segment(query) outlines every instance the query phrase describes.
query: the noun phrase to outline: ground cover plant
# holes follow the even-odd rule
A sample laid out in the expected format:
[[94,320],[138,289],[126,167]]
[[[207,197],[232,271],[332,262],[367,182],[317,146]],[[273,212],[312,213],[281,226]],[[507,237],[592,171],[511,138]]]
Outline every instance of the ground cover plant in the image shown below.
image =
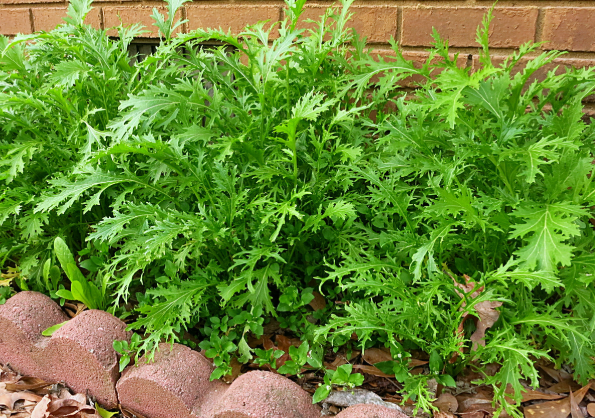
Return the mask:
[[[516,415],[524,384],[538,385],[537,361],[552,361],[571,370],[580,384],[595,377],[595,313],[593,213],[595,186],[592,182],[594,127],[583,120],[582,100],[595,89],[595,69],[551,71],[539,82],[532,75],[561,54],[556,52],[539,53],[538,45],[525,44],[498,67],[492,63],[488,46],[489,13],[478,31],[480,69],[461,68],[438,33],[427,61],[421,68],[405,60],[394,43],[395,59],[386,61],[367,50],[366,43],[348,28],[350,2],[329,10],[310,30],[301,29],[298,20],[305,3],[287,0],[287,21],[258,24],[235,36],[220,30],[203,29],[172,37],[178,21],[153,13],[162,38],[155,54],[131,65],[126,47],[141,28],[120,28],[117,40],[82,23],[91,3],[81,0],[71,2],[68,21],[52,32],[1,39],[0,150],[0,252],[5,298],[13,288],[42,290],[63,302],[72,299],[126,318],[138,334],[131,345],[118,343],[123,365],[145,353],[149,357],[160,340],[198,344],[217,365],[212,378],[229,375],[239,362],[296,376],[313,369],[322,382],[314,400],[323,400],[333,386],[352,387],[361,384],[364,377],[348,364],[329,367],[329,356],[385,349],[383,361],[370,361],[374,369],[395,377],[403,397],[431,411],[432,381],[448,387],[467,369],[479,370],[481,383],[492,387],[496,407]],[[170,0],[168,16],[173,16],[184,0]],[[412,359],[428,362],[421,374],[414,371]],[[418,81],[416,90],[402,88],[413,78]],[[206,41],[221,41],[222,47],[205,48]],[[270,334],[283,336],[273,345]]]

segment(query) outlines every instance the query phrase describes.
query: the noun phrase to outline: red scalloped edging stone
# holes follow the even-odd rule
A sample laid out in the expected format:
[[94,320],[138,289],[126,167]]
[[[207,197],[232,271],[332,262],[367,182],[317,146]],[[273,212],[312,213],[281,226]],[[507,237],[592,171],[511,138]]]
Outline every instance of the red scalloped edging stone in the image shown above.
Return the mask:
[[104,311],[94,310],[89,310],[81,313],[67,323],[53,334],[45,350],[47,367],[51,368],[53,380],[65,382],[68,386],[78,393],[84,393],[88,390],[90,395],[96,398],[99,403],[109,408],[116,408],[118,404],[118,399],[115,387],[120,376],[119,369],[119,357],[113,348],[113,341],[118,340],[130,341],[131,333],[126,330],[126,324],[119,319]]
[[345,409],[335,417],[340,418],[408,418],[408,416],[401,412],[395,409],[391,409],[383,406],[371,404],[357,404]]
[[320,418],[320,408],[312,404],[312,397],[298,385],[287,378],[270,372],[258,371],[251,371],[237,378],[232,384],[219,403],[215,408],[214,418]]
[[107,408],[117,408],[118,402],[115,385],[119,377],[118,364],[118,355],[113,348],[113,340],[130,340],[131,333],[127,331],[125,323],[107,312],[96,310],[85,311],[66,323],[50,337],[45,337],[41,334],[46,328],[69,320],[57,304],[46,296],[36,292],[20,292],[0,307],[0,362],[6,364],[23,374],[40,378],[50,382],[63,382],[77,392],[87,393]]
[[37,292],[23,291],[10,298],[4,305],[0,305],[0,363],[9,364],[16,370],[25,375],[35,376],[49,381],[51,376],[40,362],[44,357],[43,351],[50,339],[41,335],[44,330],[50,327],[68,320],[67,316],[63,313],[59,306],[47,296]]
[[[0,307],[0,363],[7,364],[23,374],[41,378],[50,382],[63,382],[77,392],[88,394],[109,410],[119,406],[150,418],[320,418],[320,407],[312,404],[312,397],[298,385],[286,377],[272,372],[252,371],[240,376],[230,386],[219,380],[210,381],[213,364],[200,353],[180,344],[160,344],[152,362],[140,361],[138,365],[128,367],[120,377],[118,370],[119,356],[113,348],[113,340],[130,340],[131,334],[124,323],[107,312],[96,310],[85,311],[69,321],[58,305],[48,297],[36,292],[20,292]],[[355,405],[341,412],[337,418],[408,418],[403,412],[376,405]],[[41,334],[46,328],[68,321],[49,338]]]
[[147,363],[144,358],[140,360],[137,366],[131,366],[126,369],[117,385],[117,389],[121,405],[125,408],[151,418],[196,417],[210,416],[213,406],[228,388],[226,384],[220,381],[209,381],[213,366],[204,356],[185,346],[178,344],[171,345],[162,343],[155,354],[153,362]]

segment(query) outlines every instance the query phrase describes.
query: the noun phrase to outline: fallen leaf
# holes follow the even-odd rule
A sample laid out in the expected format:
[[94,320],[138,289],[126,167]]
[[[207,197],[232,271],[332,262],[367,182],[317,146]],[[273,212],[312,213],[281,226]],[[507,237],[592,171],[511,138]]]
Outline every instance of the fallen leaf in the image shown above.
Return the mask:
[[539,365],[540,368],[547,373],[550,377],[556,381],[556,384],[550,385],[547,389],[550,391],[558,393],[568,393],[571,391],[576,391],[582,387],[574,381],[573,376],[569,373],[561,369],[554,369],[543,365]]
[[[492,327],[499,317],[499,312],[494,309],[503,305],[502,302],[492,301],[482,301],[473,306],[479,318],[474,318],[476,326],[476,331],[471,335],[470,339],[473,343],[472,350],[476,350],[478,345],[485,346],[485,333],[488,328]],[[476,282],[471,281],[471,278],[467,275],[463,275],[465,280],[465,284],[458,283],[453,277],[453,282],[455,286],[455,291],[462,299],[466,295],[468,299],[476,299],[484,289],[484,285],[476,289]],[[463,326],[468,317],[468,313],[465,313],[457,331],[458,335],[463,332]],[[466,306],[466,302],[462,302],[461,311]],[[459,292],[456,288],[461,289],[465,294]]]
[[426,361],[415,359],[411,358],[413,359],[409,359],[408,366],[414,368],[412,367],[417,367],[422,366],[429,363]]
[[88,308],[87,307],[87,306],[82,303],[74,303],[66,302],[64,305],[65,310],[67,314],[68,314],[70,318],[74,318]]
[[18,379],[18,381],[11,383],[6,383],[6,390],[14,392],[19,391],[28,390],[33,391],[47,387],[52,385],[52,383],[49,383],[41,379],[30,377],[23,377]]
[[[571,414],[571,403],[570,396],[560,400],[546,402],[538,404],[526,406],[524,409],[525,418],[565,418]],[[588,384],[572,394],[573,398],[573,402],[580,403],[589,389],[591,384]]]
[[231,360],[230,365],[232,369],[232,373],[223,377],[222,380],[229,384],[232,383],[240,374],[242,365],[235,357]]
[[24,400],[28,400],[34,402],[39,402],[43,397],[27,392],[9,392],[3,389],[0,393],[0,405],[4,406],[12,411],[14,408],[14,404],[19,401]]
[[470,337],[470,339],[473,343],[472,350],[477,349],[477,345],[485,346],[485,334],[487,330],[493,326],[498,319],[500,312],[494,309],[503,305],[502,302],[492,301],[484,301],[475,305],[474,308],[480,318],[475,318],[476,330]]
[[342,355],[337,355],[333,361],[332,363],[324,363],[325,367],[328,369],[336,370],[339,366],[343,365],[348,363],[347,359]]
[[[556,400],[561,399],[565,396],[562,395],[552,394],[525,388],[523,388],[521,403],[537,400]],[[513,404],[516,402],[513,400],[514,390],[510,384],[506,387],[506,398],[509,403]]]
[[40,402],[38,402],[31,415],[31,418],[46,418],[47,408],[47,407],[51,401],[50,397],[47,395],[45,396],[44,396]]
[[436,418],[454,418],[454,415],[452,414],[440,411],[436,412],[434,412],[433,417]]
[[100,418],[95,409],[90,406],[77,401],[76,399],[59,399],[51,401],[47,408],[49,418],[60,418],[64,417],[89,418],[93,417]]
[[11,369],[10,367],[6,366],[1,366],[0,369],[0,383],[4,382],[5,383],[14,383],[18,381],[19,377],[18,373]]
[[527,390],[522,393],[522,398],[521,402],[525,402],[537,400],[558,400],[564,397],[561,395],[543,393],[543,392],[532,390]]
[[582,387],[572,379],[564,379],[551,386],[547,388],[550,391],[558,393],[567,393],[578,390]]
[[326,306],[326,299],[318,292],[313,292],[314,299],[309,303],[309,304],[315,312],[316,311],[324,309]]
[[569,396],[570,406],[570,410],[572,418],[585,418],[577,403],[572,391],[571,391]]
[[590,416],[595,416],[595,403],[589,403],[587,406],[587,411]]
[[393,375],[386,374],[379,370],[377,367],[369,365],[353,365],[353,369],[363,373],[369,374],[374,376],[383,377],[393,378],[395,376]]
[[455,396],[451,394],[447,393],[442,393],[432,404],[439,409],[441,413],[454,414],[458,409],[458,402]]
[[483,388],[478,388],[474,394],[465,394],[457,395],[456,397],[458,404],[457,412],[460,414],[467,413],[467,414],[479,411],[487,413],[493,412],[492,401],[493,395],[491,391],[485,390],[480,390]]
[[388,361],[392,361],[393,359],[391,354],[385,351],[378,348],[369,348],[364,351],[362,358],[365,362],[371,365],[381,362]]

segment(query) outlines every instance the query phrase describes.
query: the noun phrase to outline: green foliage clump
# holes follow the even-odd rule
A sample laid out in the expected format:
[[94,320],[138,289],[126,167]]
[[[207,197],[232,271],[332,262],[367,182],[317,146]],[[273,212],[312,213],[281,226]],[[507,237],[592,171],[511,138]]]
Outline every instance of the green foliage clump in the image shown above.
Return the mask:
[[[129,328],[145,333],[130,346],[117,346],[129,362],[132,355],[152,352],[159,341],[184,341],[184,331],[199,328],[205,351],[217,366],[214,378],[231,372],[231,358],[273,366],[280,354],[274,350],[253,350],[248,344],[248,335],[261,336],[268,320],[275,318],[306,341],[279,372],[298,374],[303,367],[322,368],[322,347],[337,349],[388,347],[394,360],[377,365],[397,378],[405,394],[426,410],[431,408],[428,379],[452,386],[454,377],[467,365],[501,364],[499,371],[483,381],[493,386],[500,406],[515,414],[503,391],[511,384],[517,403],[521,395],[521,378],[537,384],[536,358],[555,358],[558,365],[570,364],[581,383],[595,377],[595,287],[594,231],[589,222],[595,205],[592,162],[595,132],[583,119],[582,100],[595,90],[595,69],[549,71],[541,82],[534,79],[535,72],[554,61],[560,52],[538,53],[538,45],[526,44],[497,67],[491,61],[487,44],[490,13],[478,31],[480,69],[461,68],[438,33],[427,61],[420,68],[405,60],[396,44],[394,61],[375,56],[348,26],[350,1],[330,10],[307,32],[296,25],[305,2],[288,0],[286,21],[249,26],[238,37],[220,30],[199,30],[173,37],[175,12],[184,2],[171,0],[167,17],[153,13],[162,38],[155,54],[131,65],[126,48],[140,28],[119,28],[119,40],[82,24],[91,3],[73,1],[66,24],[49,33],[0,40],[0,122],[3,130],[0,145],[0,255],[4,266],[19,266],[21,287],[51,290],[56,297],[68,295],[54,279],[57,258],[75,287],[84,283],[94,305],[136,318]],[[318,399],[333,385],[360,385],[362,380],[347,367],[325,375]],[[429,374],[412,375],[407,360],[413,350],[430,356]],[[308,306],[316,289],[331,303],[314,313]],[[71,252],[66,263],[59,250],[76,249],[85,278]],[[402,88],[412,77],[420,82],[414,92]],[[498,320],[485,326],[485,305]],[[204,42],[216,40],[225,46],[206,48]]]

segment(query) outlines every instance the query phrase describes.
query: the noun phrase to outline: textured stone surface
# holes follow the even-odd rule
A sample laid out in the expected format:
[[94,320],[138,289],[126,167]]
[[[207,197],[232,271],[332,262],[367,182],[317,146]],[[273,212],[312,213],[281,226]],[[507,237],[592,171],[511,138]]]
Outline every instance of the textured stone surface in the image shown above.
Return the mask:
[[126,326],[123,322],[106,312],[95,310],[85,311],[67,322],[50,337],[42,337],[42,332],[49,327],[69,320],[57,304],[48,297],[36,292],[20,292],[0,307],[0,363],[9,364],[16,370],[24,374],[41,378],[51,382],[64,382],[78,393],[87,393],[93,397],[101,404],[109,408],[115,408],[118,404],[115,385],[119,377],[118,366],[118,355],[113,349],[113,340],[130,340],[130,333],[125,330]]
[[6,35],[27,34],[31,33],[30,9],[26,8],[21,9],[0,9],[0,34]]
[[[353,27],[361,37],[366,37],[368,42],[375,43],[387,43],[391,36],[396,38],[398,11],[397,5],[353,5],[349,10],[354,14],[352,18],[348,23],[348,27]],[[324,15],[327,9],[328,5],[309,5],[307,4],[300,18],[298,27],[304,29],[313,29],[317,27],[317,24],[305,21],[309,19],[317,21]]]
[[[53,30],[57,25],[64,24],[63,18],[66,17],[67,9],[66,7],[52,7],[50,8],[33,8],[32,10],[34,31],[45,31],[47,32]],[[99,29],[101,25],[100,10],[99,8],[93,8],[86,17],[85,23],[92,25],[95,28]]]
[[269,372],[253,371],[241,376],[234,381],[214,410],[214,418],[319,418],[320,410],[318,406],[313,405],[310,395],[295,383],[283,376]]
[[[204,29],[211,28],[217,29],[221,28],[225,31],[231,30],[232,34],[238,35],[247,25],[253,25],[260,21],[264,21],[268,20],[269,24],[264,26],[267,28],[272,24],[280,20],[281,8],[273,5],[254,5],[248,4],[218,5],[192,5],[187,7],[188,30],[194,30],[200,28]],[[278,37],[276,29],[271,32],[271,38]]]
[[545,9],[544,28],[542,38],[546,43],[544,49],[553,49],[575,51],[595,51],[595,7],[555,7],[549,7]]
[[200,417],[207,416],[214,405],[227,388],[227,385],[219,381],[210,382],[209,378],[213,368],[210,362],[199,353],[183,345],[174,344],[173,348],[168,344],[160,344],[154,358],[154,362],[147,363],[145,359],[141,359],[138,366],[133,366],[126,369],[117,385],[120,403],[126,408],[152,418],[167,418],[196,416]]
[[[159,36],[157,27],[154,24],[154,20],[150,17],[153,13],[153,8],[155,8],[163,15],[167,17],[167,7],[159,7],[135,5],[131,7],[103,7],[103,21],[104,29],[119,27],[121,23],[125,27],[135,24],[141,24],[146,32],[139,36],[144,37],[154,38]],[[117,29],[112,29],[107,31],[109,36],[117,36]],[[183,7],[176,15],[176,20],[182,19]],[[184,31],[184,24],[176,29],[175,33],[179,33]]]
[[366,404],[359,404],[347,408],[337,415],[337,418],[408,418],[408,416],[401,412],[396,410],[387,408],[383,406]]
[[[405,46],[428,46],[433,42],[432,33],[434,27],[444,39],[448,39],[450,45],[458,47],[476,47],[476,29],[481,24],[483,16],[489,9],[485,7],[464,8],[454,7],[404,7],[403,11],[401,43]],[[494,47],[517,47],[528,41],[533,41],[535,36],[538,13],[538,9],[529,7],[503,7],[494,9],[494,18],[490,29],[489,44]]]
[[57,304],[48,297],[40,293],[34,292],[19,292],[7,301],[4,305],[0,305],[0,363],[9,364],[15,369],[23,374],[33,375],[42,378],[47,378],[51,377],[40,362],[44,359],[43,351],[49,340],[41,334],[44,330],[52,326],[66,321],[68,317],[63,313]]
[[67,323],[53,334],[46,350],[46,354],[53,374],[53,381],[63,381],[77,393],[84,393],[88,390],[91,395],[97,398],[98,403],[111,407],[117,407],[118,402],[115,387],[117,381],[119,377],[118,356],[113,347],[113,340],[125,340],[130,341],[131,334],[125,330],[125,323],[106,312],[97,310],[89,310],[81,313]]

